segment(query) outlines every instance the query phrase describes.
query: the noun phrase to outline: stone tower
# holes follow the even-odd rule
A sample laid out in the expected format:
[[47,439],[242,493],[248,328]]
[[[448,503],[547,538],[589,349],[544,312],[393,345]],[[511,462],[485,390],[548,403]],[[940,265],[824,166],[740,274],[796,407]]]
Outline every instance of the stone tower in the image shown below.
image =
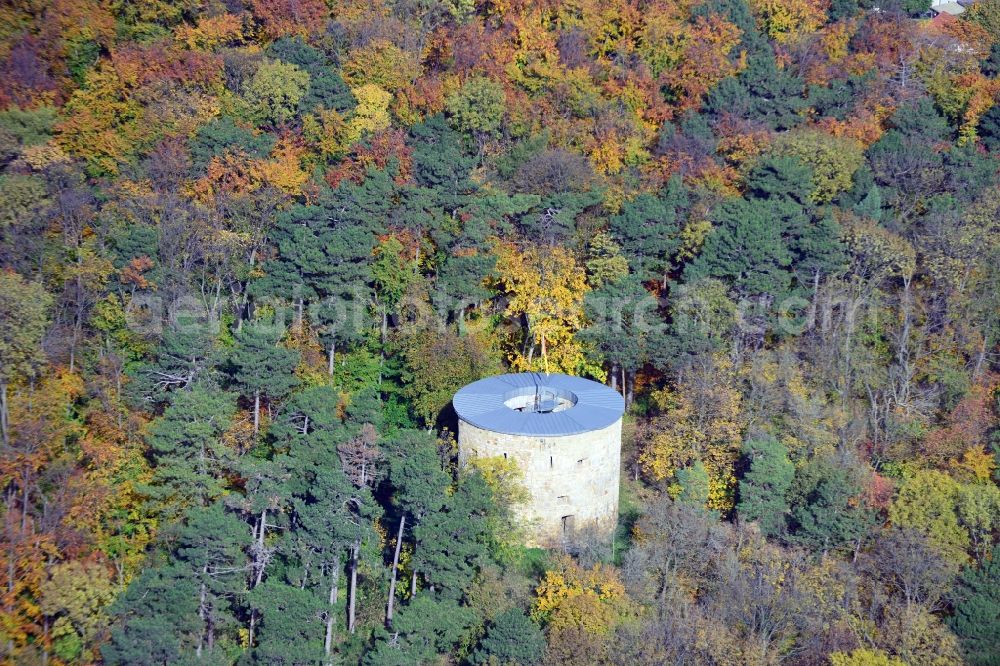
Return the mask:
[[459,462],[463,465],[472,457],[511,457],[518,465],[531,499],[518,510],[529,546],[555,547],[573,540],[575,534],[586,534],[609,540],[617,524],[622,416],[624,409],[623,397],[605,385],[582,378],[558,374],[522,373],[490,377],[468,385],[455,394],[453,404],[459,420],[458,429]]

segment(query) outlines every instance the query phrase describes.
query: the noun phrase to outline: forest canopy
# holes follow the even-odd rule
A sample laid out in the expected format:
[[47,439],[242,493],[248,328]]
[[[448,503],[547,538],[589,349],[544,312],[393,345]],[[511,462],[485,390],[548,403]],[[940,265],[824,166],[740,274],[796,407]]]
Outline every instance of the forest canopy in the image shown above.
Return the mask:
[[[0,582],[0,658],[6,664],[490,664],[679,664],[986,665],[1000,662],[1000,193],[1000,0],[977,0],[959,16],[931,11],[930,0],[365,0],[14,0],[0,6]],[[451,396],[469,381],[506,371],[559,371],[607,383],[626,399],[620,522],[610,545],[580,532],[556,550],[525,549],[515,516],[524,496],[518,466],[499,459],[459,468]]]

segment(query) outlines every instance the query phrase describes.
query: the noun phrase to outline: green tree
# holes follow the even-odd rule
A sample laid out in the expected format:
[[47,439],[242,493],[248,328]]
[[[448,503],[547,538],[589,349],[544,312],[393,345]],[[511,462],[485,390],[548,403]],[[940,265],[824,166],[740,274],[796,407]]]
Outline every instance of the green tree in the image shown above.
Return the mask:
[[788,498],[791,510],[789,524],[790,530],[789,541],[801,544],[815,551],[825,552],[859,547],[868,534],[874,521],[873,512],[858,501],[863,488],[860,471],[854,462],[821,456],[813,459],[797,471],[788,492]]
[[228,657],[239,644],[241,597],[246,588],[245,575],[249,568],[245,553],[253,540],[246,525],[217,501],[206,508],[193,508],[181,523],[170,526],[164,544],[170,544],[167,564],[148,567],[115,602],[112,609],[118,621],[112,629],[110,642],[101,648],[105,663],[113,665],[139,664],[148,666],[178,663],[228,663]]
[[945,153],[937,149],[950,133],[947,122],[927,97],[921,96],[914,101],[901,104],[889,120],[890,129],[868,149],[867,155],[876,183],[881,190],[884,201],[899,219],[909,220],[925,207],[928,198],[940,192],[945,184]]
[[786,524],[786,518],[789,508],[786,496],[791,486],[795,473],[795,468],[789,459],[786,447],[772,436],[749,440],[744,444],[742,452],[748,464],[748,469],[739,483],[737,511],[742,521],[758,521],[763,534],[770,537],[783,534]]
[[456,128],[464,132],[487,134],[493,133],[499,128],[505,112],[505,94],[501,84],[489,78],[480,76],[468,79],[446,102],[446,108]]
[[793,202],[801,206],[809,205],[811,192],[810,184],[814,176],[811,166],[797,155],[791,154],[779,154],[766,156],[754,164],[746,179],[746,191],[749,198],[787,202]]
[[275,139],[273,134],[263,132],[258,134],[237,125],[231,116],[223,115],[199,127],[188,143],[189,147],[193,174],[201,175],[213,157],[218,157],[230,152],[242,152],[251,157],[260,159],[268,156],[274,147]]
[[39,204],[46,202],[48,198],[44,181],[36,176],[16,174],[2,174],[0,178],[0,238],[5,239],[12,237],[16,227],[24,225],[27,220],[38,212]]
[[917,17],[929,11],[932,6],[931,0],[903,0],[902,7],[910,16]]
[[[340,600],[340,584],[345,562],[349,563],[347,626],[351,633],[355,632],[357,580],[361,557],[371,553],[371,547],[379,541],[374,526],[383,513],[367,485],[355,485],[341,467],[338,446],[347,442],[356,434],[361,425],[342,423],[333,407],[339,400],[339,394],[329,386],[311,387],[292,395],[285,405],[270,434],[276,450],[287,451],[290,475],[287,484],[290,494],[289,520],[291,525],[288,548],[295,561],[295,572],[291,572],[289,583],[311,591],[320,599],[324,610],[324,654],[330,656]],[[267,622],[266,609],[263,621]]]
[[834,137],[825,132],[817,130],[797,130],[779,136],[774,146],[776,153],[780,155],[795,157],[810,168],[812,172],[810,199],[817,203],[825,203],[831,201],[835,196],[851,187],[853,175],[862,164],[864,159],[862,145],[855,140]]
[[302,664],[316,663],[324,657],[325,614],[333,612],[326,605],[323,598],[310,589],[304,589],[277,579],[269,579],[249,593],[249,603],[261,612],[262,619],[253,652],[253,662],[278,666],[296,666]]
[[801,122],[806,102],[803,95],[804,83],[785,68],[778,67],[771,47],[765,43],[764,48],[748,57],[747,67],[737,76],[725,79],[710,92],[706,101],[707,109],[714,115],[732,114],[750,120],[761,122],[775,130],[787,130]]
[[894,657],[888,655],[880,650],[876,650],[860,648],[849,653],[839,652],[835,652],[830,655],[830,662],[832,666],[906,666],[905,662]]
[[705,353],[710,353],[721,349],[737,323],[737,306],[729,296],[725,283],[715,278],[704,278],[696,281],[679,284],[673,289],[670,307],[670,322],[668,330],[668,343],[664,350],[669,356],[670,365],[684,367]]
[[112,608],[119,621],[112,627],[109,640],[101,649],[104,662],[110,666],[160,666],[182,662],[197,644],[203,626],[199,620],[199,596],[197,582],[178,566],[166,567],[147,567],[116,601]]
[[485,635],[474,652],[471,661],[475,664],[486,664],[495,663],[509,665],[526,666],[541,663],[546,644],[544,635],[539,627],[533,622],[517,607],[499,614],[488,627]]
[[[401,512],[398,539],[402,539],[404,526],[408,521],[410,532],[414,533],[426,516],[441,511],[447,502],[447,492],[451,485],[451,476],[444,471],[438,449],[439,443],[435,435],[428,431],[400,430],[389,443],[390,481],[393,488],[393,502]],[[418,570],[413,566],[410,584],[410,595],[415,594]],[[395,582],[397,560],[393,562],[392,580]],[[391,604],[387,619],[391,623]],[[390,593],[390,604],[395,603]]]
[[146,403],[158,405],[170,399],[170,392],[187,389],[197,383],[210,382],[215,378],[215,364],[218,359],[215,347],[215,337],[209,325],[189,323],[169,327],[153,353],[153,358],[135,364],[129,374],[132,381],[124,388],[132,401],[139,405]]
[[0,131],[8,131],[14,136],[18,143],[24,146],[32,146],[46,143],[52,134],[53,127],[57,119],[58,110],[51,106],[41,106],[31,109],[21,109],[12,107],[0,112]]
[[792,256],[791,268],[799,287],[810,286],[814,299],[822,278],[837,274],[845,268],[846,256],[841,238],[842,230],[832,215],[816,209],[813,185],[816,175],[812,163],[797,156],[772,156],[764,159],[754,166],[747,178],[748,194],[755,199],[765,199],[773,208],[773,218],[782,228],[786,244]]
[[1000,663],[1000,650],[997,645],[997,637],[1000,633],[1000,558],[994,556],[986,559],[980,567],[967,566],[961,576],[955,591],[954,615],[948,619],[948,624],[959,638],[968,663],[973,666],[995,666]]
[[633,272],[641,282],[659,281],[665,284],[671,265],[671,260],[680,245],[680,233],[683,213],[688,204],[687,194],[679,178],[670,181],[665,189],[657,196],[643,194],[624,204],[621,213],[610,219],[610,232],[620,244]]
[[41,284],[28,281],[15,272],[0,270],[0,431],[4,447],[10,446],[8,394],[9,385],[18,379],[33,376],[44,361],[41,340],[48,322],[48,312],[52,299]]
[[392,439],[389,445],[390,453],[390,481],[394,490],[393,502],[411,518],[411,524],[418,525],[428,515],[442,510],[448,500],[447,493],[451,485],[451,476],[443,469],[438,449],[439,441],[431,431],[401,430]]
[[48,579],[42,584],[40,606],[43,612],[53,620],[53,650],[62,660],[71,661],[80,656],[84,646],[89,645],[109,624],[107,608],[115,598],[117,590],[106,567],[92,562],[71,560],[51,566]]
[[403,246],[395,236],[391,236],[376,246],[374,259],[371,268],[374,285],[375,307],[381,318],[381,332],[383,345],[386,340],[390,315],[395,314],[400,303],[409,286],[414,282],[417,276],[415,261],[409,260],[403,256]]
[[402,609],[393,625],[393,637],[385,636],[376,641],[375,648],[365,655],[363,662],[364,666],[404,666],[408,664],[431,663],[439,659],[439,655],[446,655],[464,638],[468,635],[478,620],[472,610],[449,598],[438,599],[430,595],[420,595]]
[[709,498],[709,477],[704,465],[701,460],[695,460],[690,466],[676,471],[676,484],[679,490],[676,500],[684,504],[689,504],[705,508]]
[[296,304],[299,321],[304,318],[306,301],[316,300],[311,314],[329,346],[331,367],[337,343],[355,340],[364,333],[366,322],[363,316],[372,297],[372,280],[371,266],[377,233],[382,231],[384,221],[390,218],[397,189],[388,170],[369,173],[363,184],[345,182],[333,191],[328,191],[313,205],[296,205],[279,215],[271,235],[279,255],[263,265],[265,275],[250,285],[251,294]]
[[475,472],[462,476],[442,510],[426,515],[414,531],[416,546],[413,558],[414,566],[421,571],[431,589],[448,598],[459,599],[462,592],[474,579],[478,569],[489,560],[490,552],[492,518],[498,513],[490,491],[482,476]]
[[253,412],[254,434],[259,432],[261,398],[280,399],[289,393],[299,382],[293,372],[299,361],[299,352],[280,347],[279,342],[284,333],[283,328],[260,320],[242,325],[235,335],[236,343],[229,360],[233,370],[233,376],[245,396],[253,399]]
[[1000,151],[1000,106],[995,105],[980,118],[980,124],[977,132],[986,147],[992,152]]
[[186,506],[206,506],[225,491],[228,473],[233,469],[235,454],[220,437],[230,426],[235,405],[232,396],[208,385],[198,384],[185,390],[172,393],[169,405],[161,416],[149,426],[147,438],[155,468],[149,493],[160,505],[164,513],[175,516]]
[[588,251],[588,257],[585,263],[590,284],[594,289],[598,289],[606,283],[614,283],[624,278],[628,273],[628,260],[622,255],[621,248],[611,235],[601,230],[590,241]]
[[244,98],[249,106],[252,117],[258,122],[273,125],[280,125],[292,119],[298,114],[300,102],[307,92],[310,81],[310,75],[294,64],[268,60],[261,65],[247,84],[244,93]]
[[665,326],[658,311],[658,302],[634,276],[628,275],[617,281],[604,283],[600,288],[586,294],[584,300],[584,313],[589,324],[579,333],[579,339],[593,346],[610,366],[612,387],[617,389],[619,378],[623,379],[622,390],[629,405],[634,399],[635,377],[641,368],[651,361],[659,361],[663,358]]
[[992,536],[1000,526],[1000,488],[991,483],[968,483],[962,485],[957,500],[957,510],[961,524],[966,528],[970,538],[970,553],[980,563],[984,562],[992,550],[993,544]]
[[460,336],[449,330],[425,329],[406,336],[401,340],[404,365],[402,374],[403,386],[403,395],[407,397],[415,415],[429,427],[433,427],[441,414],[447,407],[456,391],[472,381],[500,372],[500,363],[495,354],[483,348],[479,337],[470,335]]
[[324,53],[307,44],[300,36],[280,38],[271,43],[266,50],[271,57],[299,67],[309,75],[308,88],[299,102],[299,108],[304,112],[309,112],[318,108],[335,110],[343,115],[353,109],[356,103],[352,93],[335,66]]
[[408,143],[412,148],[414,175],[419,185],[449,198],[460,197],[473,191],[475,187],[469,178],[470,171],[475,166],[476,160],[474,156],[467,153],[463,144],[462,135],[450,127],[442,115],[438,114],[410,128],[410,135]]
[[792,284],[791,264],[793,258],[784,238],[784,225],[776,218],[774,205],[759,200],[749,201],[738,199],[725,201],[718,209],[713,220],[713,228],[706,239],[701,252],[684,270],[684,279],[689,282],[708,277],[718,278],[728,282],[741,296],[777,300],[788,294]]
[[200,620],[199,634],[194,649],[195,656],[201,657],[204,652],[226,652],[239,644],[239,631],[242,626],[239,617],[243,607],[243,598],[247,585],[247,574],[251,570],[247,554],[254,540],[247,525],[221,502],[216,502],[205,508],[195,508],[190,511],[181,525],[173,528],[175,540],[173,559],[194,581],[197,588],[198,616]]

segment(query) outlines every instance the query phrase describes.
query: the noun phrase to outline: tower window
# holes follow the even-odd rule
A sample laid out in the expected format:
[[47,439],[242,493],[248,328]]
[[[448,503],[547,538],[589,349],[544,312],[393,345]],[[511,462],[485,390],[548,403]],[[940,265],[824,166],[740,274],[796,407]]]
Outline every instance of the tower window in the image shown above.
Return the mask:
[[550,458],[550,467],[551,469],[554,465],[553,461],[553,457],[551,455]]

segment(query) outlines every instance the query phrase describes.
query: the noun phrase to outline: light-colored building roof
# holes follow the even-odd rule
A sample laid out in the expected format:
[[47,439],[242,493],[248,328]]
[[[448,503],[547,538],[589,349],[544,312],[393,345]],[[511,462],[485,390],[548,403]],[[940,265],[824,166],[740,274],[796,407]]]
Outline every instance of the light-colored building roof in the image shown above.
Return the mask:
[[[499,433],[530,436],[567,436],[606,428],[621,419],[625,407],[623,397],[608,386],[587,379],[560,374],[518,373],[490,377],[471,383],[457,392],[453,399],[453,405],[459,418],[476,427]],[[509,405],[528,405],[519,410]]]
[[940,14],[948,14],[954,16],[960,15],[965,12],[965,8],[957,2],[951,1],[938,4],[932,6],[932,10]]

